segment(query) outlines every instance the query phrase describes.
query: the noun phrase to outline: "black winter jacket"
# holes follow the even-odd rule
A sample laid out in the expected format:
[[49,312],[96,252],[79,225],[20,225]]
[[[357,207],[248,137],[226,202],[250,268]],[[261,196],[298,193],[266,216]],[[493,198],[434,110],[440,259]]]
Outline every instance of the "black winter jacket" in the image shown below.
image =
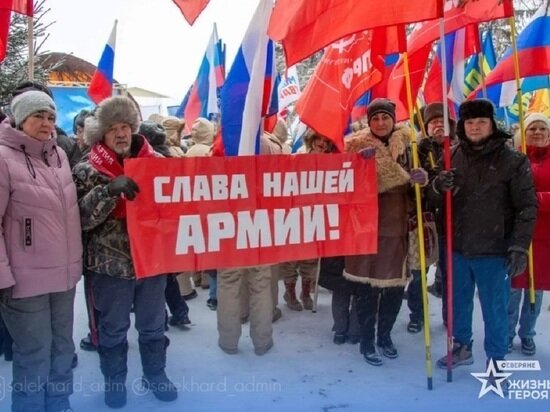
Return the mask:
[[[505,144],[509,136],[503,132],[498,131],[491,136],[483,149],[475,151],[466,140],[462,139],[452,152],[452,167],[456,169],[453,197],[453,249],[467,257],[496,256],[505,256],[511,248],[527,251],[532,237],[537,211],[537,202],[530,165],[526,156]],[[444,194],[437,191],[433,180],[427,193],[431,201],[444,202]]]

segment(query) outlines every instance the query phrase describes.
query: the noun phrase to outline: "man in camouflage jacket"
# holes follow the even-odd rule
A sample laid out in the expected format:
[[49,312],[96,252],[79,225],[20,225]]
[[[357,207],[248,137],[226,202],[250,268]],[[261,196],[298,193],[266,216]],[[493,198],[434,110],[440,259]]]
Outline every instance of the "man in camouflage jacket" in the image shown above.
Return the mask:
[[126,218],[126,202],[134,200],[140,191],[137,184],[124,174],[123,160],[127,158],[154,157],[155,152],[143,136],[136,134],[139,124],[138,112],[133,102],[127,97],[116,96],[103,101],[95,111],[95,115],[85,120],[85,138],[90,147],[89,156],[73,168],[73,174],[76,184],[85,242],[85,270],[91,274],[94,304],[99,313],[99,343],[100,367],[105,379],[105,403],[112,408],[122,408],[126,403],[127,354],[128,350],[127,333],[130,326],[130,313],[133,305],[135,313],[135,325],[139,335],[139,346],[143,370],[143,385],[149,388],[157,398],[163,401],[174,401],[177,397],[177,390],[165,374],[167,339],[164,335],[165,329],[165,298],[166,276],[158,276],[137,280],[135,274],[128,237]]

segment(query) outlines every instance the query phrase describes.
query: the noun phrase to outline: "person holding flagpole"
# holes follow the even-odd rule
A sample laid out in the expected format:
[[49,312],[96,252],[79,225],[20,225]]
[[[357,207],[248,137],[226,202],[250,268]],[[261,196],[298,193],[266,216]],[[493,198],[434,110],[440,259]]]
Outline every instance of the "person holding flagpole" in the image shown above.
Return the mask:
[[375,333],[377,337],[376,343],[385,357],[392,359],[398,357],[398,352],[393,343],[391,333],[401,307],[404,291],[408,276],[407,264],[408,246],[408,217],[412,202],[411,189],[413,184],[427,185],[428,173],[420,168],[411,170],[411,159],[408,128],[396,124],[396,105],[390,99],[376,98],[368,105],[367,111],[369,130],[363,129],[353,134],[346,143],[346,152],[360,152],[366,149],[374,150],[377,168],[379,216],[378,221],[378,254],[372,255],[346,256],[344,275],[348,280],[360,283],[357,289],[357,309],[361,332],[360,350],[366,362],[375,366],[383,365],[383,361],[375,345]]

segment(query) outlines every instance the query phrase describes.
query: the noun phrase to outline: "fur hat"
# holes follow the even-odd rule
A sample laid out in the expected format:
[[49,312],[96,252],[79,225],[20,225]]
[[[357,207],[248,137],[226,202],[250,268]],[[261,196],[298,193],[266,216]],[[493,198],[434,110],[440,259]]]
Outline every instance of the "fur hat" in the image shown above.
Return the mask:
[[196,143],[200,143],[208,145],[212,145],[214,138],[214,127],[212,123],[208,119],[199,117],[193,123],[191,130],[191,136],[192,140]]
[[498,128],[495,118],[494,119],[495,109],[493,104],[489,99],[479,98],[480,99],[469,100],[462,103],[459,108],[459,120],[457,124],[456,133],[460,140],[466,137],[464,126],[465,120],[476,118],[488,118],[492,120],[493,132],[497,132]]
[[385,113],[389,115],[395,123],[396,115],[396,107],[395,103],[388,99],[384,98],[375,98],[367,107],[367,111],[368,123],[370,124],[372,117],[378,113]]
[[84,137],[86,143],[90,146],[103,140],[105,134],[112,125],[118,123],[125,123],[129,125],[133,133],[137,132],[140,120],[138,110],[133,102],[130,98],[123,96],[114,96],[104,100],[96,108],[94,116],[89,117],[85,120]]
[[459,108],[459,119],[462,121],[474,118],[487,118],[494,119],[495,110],[492,102],[487,99],[481,98],[479,99],[469,100],[462,103]]
[[32,114],[43,111],[56,115],[56,106],[52,98],[42,91],[30,90],[18,95],[14,97],[11,103],[10,109],[14,119],[16,128],[18,127]]

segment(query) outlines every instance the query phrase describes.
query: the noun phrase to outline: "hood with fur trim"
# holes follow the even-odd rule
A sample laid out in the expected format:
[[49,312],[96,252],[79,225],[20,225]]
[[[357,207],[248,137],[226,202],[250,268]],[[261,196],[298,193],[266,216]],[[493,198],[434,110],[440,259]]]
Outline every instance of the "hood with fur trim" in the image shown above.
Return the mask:
[[85,120],[84,137],[87,144],[91,146],[96,143],[102,141],[106,132],[113,124],[120,123],[125,123],[129,125],[134,135],[138,130],[140,119],[139,113],[137,108],[133,101],[129,98],[124,96],[114,96],[101,102],[97,107],[93,116],[89,117]]

